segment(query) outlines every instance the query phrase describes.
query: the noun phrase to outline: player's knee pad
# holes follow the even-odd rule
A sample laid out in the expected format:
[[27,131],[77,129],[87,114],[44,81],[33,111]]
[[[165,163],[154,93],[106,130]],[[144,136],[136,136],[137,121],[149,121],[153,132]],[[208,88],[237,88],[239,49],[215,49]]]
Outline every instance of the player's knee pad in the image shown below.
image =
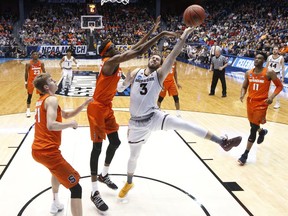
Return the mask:
[[256,125],[252,123],[250,123],[251,128],[250,129],[250,134],[248,140],[249,142],[254,143],[256,139],[257,132],[260,127],[259,125]]
[[160,96],[159,95],[158,102],[161,103],[162,102],[164,98]]
[[179,103],[179,99],[178,95],[174,95],[173,98],[175,103]]
[[31,104],[32,94],[28,94],[27,100],[27,104]]
[[82,197],[82,188],[79,183],[78,184],[71,188],[70,187],[71,194],[71,198],[77,198],[81,199]]
[[116,149],[120,146],[121,142],[118,136],[118,132],[115,132],[107,135],[109,140],[109,144],[108,148],[112,148],[116,150]]

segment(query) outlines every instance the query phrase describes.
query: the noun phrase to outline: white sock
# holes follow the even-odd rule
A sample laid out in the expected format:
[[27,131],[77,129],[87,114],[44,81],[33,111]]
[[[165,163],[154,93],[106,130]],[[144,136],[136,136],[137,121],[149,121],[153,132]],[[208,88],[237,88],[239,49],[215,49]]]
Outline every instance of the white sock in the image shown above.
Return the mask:
[[57,204],[59,204],[60,203],[58,195],[58,193],[53,193],[53,202]]
[[97,181],[93,182],[92,183],[92,194],[94,195],[95,192],[98,191],[98,185]]
[[104,165],[101,175],[104,177],[105,176],[108,174],[109,166],[106,166]]
[[30,108],[27,108],[27,112],[30,112]]
[[176,115],[179,116],[180,114],[180,110],[176,110]]

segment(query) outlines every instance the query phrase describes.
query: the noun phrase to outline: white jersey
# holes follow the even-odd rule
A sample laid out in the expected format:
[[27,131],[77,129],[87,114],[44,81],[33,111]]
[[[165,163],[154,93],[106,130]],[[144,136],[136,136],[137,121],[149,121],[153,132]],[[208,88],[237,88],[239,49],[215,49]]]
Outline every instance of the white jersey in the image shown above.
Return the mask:
[[135,77],[131,86],[130,101],[130,113],[132,118],[135,117],[144,117],[154,112],[159,107],[155,104],[159,96],[159,94],[162,89],[162,87],[159,81],[158,76],[156,71],[152,72],[148,77],[144,73],[144,69],[140,69],[137,73]]
[[281,59],[283,59],[283,56],[279,55],[279,57],[275,59],[274,60],[273,55],[270,55],[268,58],[267,62],[268,64],[268,68],[273,70],[277,73],[282,71],[282,66],[280,62],[281,62]]
[[67,56],[64,56],[64,61],[62,62],[62,66],[64,69],[68,69],[68,70],[72,69],[72,65],[74,60],[74,58],[72,55],[70,59],[67,58]]

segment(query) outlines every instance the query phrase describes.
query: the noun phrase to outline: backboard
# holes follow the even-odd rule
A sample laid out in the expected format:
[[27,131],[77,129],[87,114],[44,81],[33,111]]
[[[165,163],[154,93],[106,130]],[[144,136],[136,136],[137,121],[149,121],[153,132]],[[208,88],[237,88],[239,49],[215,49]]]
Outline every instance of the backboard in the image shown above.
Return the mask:
[[104,28],[103,24],[102,19],[103,16],[99,15],[82,15],[81,18],[81,28],[84,29],[88,29],[92,30],[97,29],[102,29]]

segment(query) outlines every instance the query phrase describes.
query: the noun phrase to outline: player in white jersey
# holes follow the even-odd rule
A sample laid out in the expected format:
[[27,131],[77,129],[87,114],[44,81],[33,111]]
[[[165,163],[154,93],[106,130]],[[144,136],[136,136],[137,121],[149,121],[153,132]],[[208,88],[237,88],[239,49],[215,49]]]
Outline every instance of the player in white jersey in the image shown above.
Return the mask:
[[60,62],[60,66],[62,70],[62,78],[63,76],[62,84],[62,88],[61,92],[63,93],[70,88],[70,87],[72,83],[72,79],[73,73],[72,68],[73,62],[76,64],[78,70],[79,68],[79,66],[76,60],[72,55],[72,50],[68,49],[67,51],[67,55],[62,57],[61,61]]
[[136,167],[138,157],[139,157],[142,145],[146,143],[152,131],[161,130],[172,130],[176,129],[189,131],[200,137],[208,139],[219,144],[225,151],[229,151],[233,147],[239,145],[242,139],[241,136],[230,139],[217,137],[212,133],[205,129],[193,123],[185,121],[182,119],[175,116],[172,116],[160,111],[156,103],[164,81],[166,77],[171,70],[176,57],[179,55],[187,37],[191,32],[193,28],[189,28],[185,29],[171,53],[167,56],[162,65],[162,57],[157,54],[153,54],[148,61],[148,67],[145,69],[136,69],[130,73],[128,73],[124,82],[118,83],[117,91],[122,91],[131,84],[130,103],[130,110],[131,116],[128,128],[128,141],[130,148],[130,157],[128,161],[127,182],[120,192],[118,197],[122,198],[126,196],[129,191],[133,186],[132,180]]
[[[279,55],[279,49],[276,45],[273,49],[273,54],[271,55],[267,58],[266,67],[273,70],[276,74],[279,79],[283,82],[284,82],[284,72],[285,70],[284,59],[282,55]],[[278,94],[275,98],[276,100],[276,104],[275,102],[274,108],[276,109],[280,108],[280,103],[279,96]]]

